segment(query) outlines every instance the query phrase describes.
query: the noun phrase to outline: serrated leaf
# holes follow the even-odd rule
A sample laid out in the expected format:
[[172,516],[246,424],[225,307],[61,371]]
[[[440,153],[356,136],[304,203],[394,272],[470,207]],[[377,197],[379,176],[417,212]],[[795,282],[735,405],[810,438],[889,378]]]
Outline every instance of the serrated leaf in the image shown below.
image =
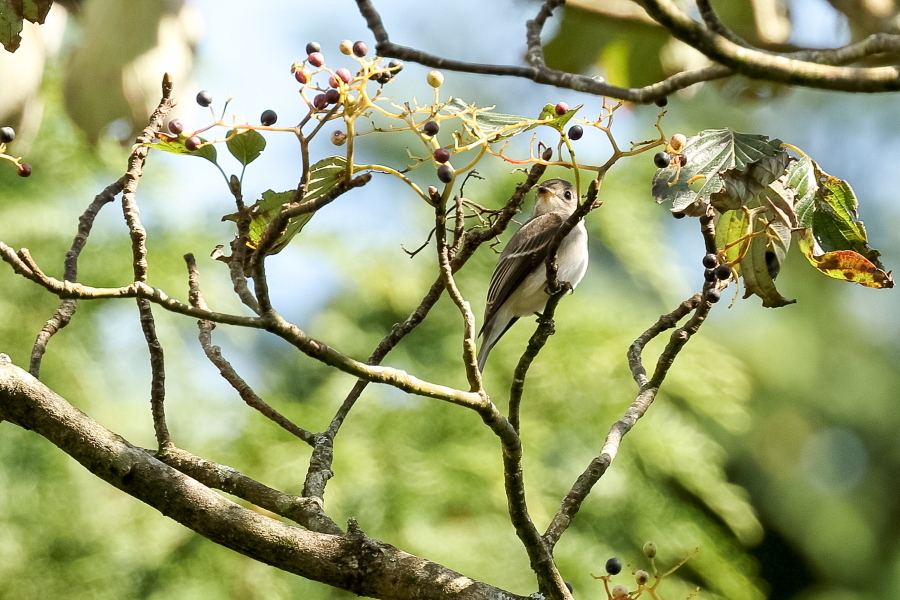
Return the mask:
[[[291,201],[294,191],[276,192],[268,189],[251,208],[251,220],[249,228],[247,246],[253,249],[257,248],[263,234],[271,221],[281,212],[283,205]],[[332,156],[315,163],[310,169],[310,181],[303,202],[312,201],[323,196],[329,192],[343,179],[347,167],[346,158],[339,156]],[[269,254],[275,254],[281,251],[302,229],[315,213],[311,212],[296,216],[290,220],[284,232],[273,245]],[[223,220],[237,221],[237,213],[224,216]]]
[[[208,160],[213,163],[217,163],[217,151],[214,144],[205,145],[194,151],[188,150],[185,146],[185,142],[188,138],[182,134],[178,136],[168,136],[160,137],[159,142],[147,143],[143,145],[173,154],[199,157]],[[201,137],[201,141],[205,144],[207,140]]]
[[260,133],[254,130],[233,130],[228,133],[226,145],[230,153],[240,162],[245,166],[254,161],[266,147],[266,140]]
[[879,260],[880,253],[869,246],[863,222],[859,220],[857,211],[858,201],[849,184],[826,173],[809,157],[804,156],[788,169],[787,184],[797,192],[796,209],[799,227],[798,236],[800,246],[804,254],[813,266],[828,276],[858,283],[869,287],[882,288],[894,287],[892,279]]
[[533,120],[523,116],[498,113],[485,109],[480,109],[469,105],[459,98],[452,98],[441,107],[440,112],[459,116],[463,123],[466,133],[471,137],[470,141],[477,139],[486,138],[491,142],[506,138],[528,130],[537,126]]
[[779,307],[796,302],[782,296],[774,282],[791,242],[791,228],[780,219],[772,206],[789,205],[793,203],[793,190],[785,189],[780,182],[774,181],[759,194],[744,204],[744,209],[726,211],[718,216],[716,222],[716,244],[720,251],[728,247],[725,256],[728,263],[735,263],[736,272],[743,278],[745,287],[745,298],[754,293],[762,299],[764,307]]
[[563,115],[558,115],[556,111],[556,105],[550,104],[546,104],[539,115],[539,120],[552,119],[545,123],[561,131],[569,121],[583,105],[567,110]]
[[[671,166],[658,170],[653,180],[652,192],[658,203],[672,201],[672,210],[684,212],[689,206],[711,203],[713,194],[726,193],[726,196],[717,196],[717,204],[728,210],[730,206],[739,207],[753,196],[751,186],[761,190],[784,173],[776,173],[778,164],[787,164],[787,157],[778,139],[770,140],[767,136],[741,133],[726,128],[722,129],[705,130],[688,139],[682,152],[687,158],[686,166],[679,168]],[[767,161],[751,172],[750,168],[767,158],[774,158],[774,161]],[[730,182],[731,192],[726,191],[726,181]],[[775,158],[779,153],[785,156]],[[737,197],[727,195],[733,192]]]

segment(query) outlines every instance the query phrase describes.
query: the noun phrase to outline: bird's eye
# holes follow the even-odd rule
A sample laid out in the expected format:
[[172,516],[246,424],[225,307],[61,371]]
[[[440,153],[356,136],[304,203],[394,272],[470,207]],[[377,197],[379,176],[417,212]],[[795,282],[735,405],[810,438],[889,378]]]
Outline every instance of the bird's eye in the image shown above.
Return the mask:
[[572,196],[571,191],[567,191],[569,190],[565,191],[564,196],[566,200],[571,200],[572,198]]

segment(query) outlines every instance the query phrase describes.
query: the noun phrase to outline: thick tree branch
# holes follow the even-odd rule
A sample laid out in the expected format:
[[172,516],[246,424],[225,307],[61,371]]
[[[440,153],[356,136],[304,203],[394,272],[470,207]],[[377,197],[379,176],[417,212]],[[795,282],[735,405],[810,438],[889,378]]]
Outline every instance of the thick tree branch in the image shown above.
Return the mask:
[[175,469],[101,426],[21,369],[11,364],[8,356],[0,354],[0,417],[43,436],[75,459],[93,474],[208,539],[256,560],[295,574],[361,595],[392,600],[434,599],[475,600],[526,600],[521,597],[465,577],[442,566],[414,556],[366,536],[358,530],[342,535],[329,535],[294,527],[244,508],[223,497],[196,480]]

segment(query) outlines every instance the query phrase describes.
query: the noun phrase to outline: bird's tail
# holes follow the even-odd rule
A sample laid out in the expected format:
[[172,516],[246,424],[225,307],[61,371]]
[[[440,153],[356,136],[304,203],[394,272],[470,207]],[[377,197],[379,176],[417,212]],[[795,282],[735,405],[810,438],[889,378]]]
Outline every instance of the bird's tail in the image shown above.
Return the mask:
[[479,351],[477,359],[479,370],[483,371],[489,354],[496,343],[518,319],[518,317],[511,318],[503,325],[502,329],[498,329],[499,321],[503,321],[502,317],[499,319],[495,318],[486,323],[482,330],[483,339],[483,343]]

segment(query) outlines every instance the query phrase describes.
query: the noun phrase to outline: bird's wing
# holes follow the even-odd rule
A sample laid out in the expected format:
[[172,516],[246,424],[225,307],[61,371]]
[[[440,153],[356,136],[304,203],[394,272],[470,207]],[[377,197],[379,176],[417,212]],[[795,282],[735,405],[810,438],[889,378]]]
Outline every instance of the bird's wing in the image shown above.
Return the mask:
[[530,273],[544,261],[547,255],[547,249],[555,234],[567,217],[561,212],[550,212],[531,219],[516,232],[501,254],[491,280],[488,292],[484,323],[488,323],[502,304],[508,299]]

